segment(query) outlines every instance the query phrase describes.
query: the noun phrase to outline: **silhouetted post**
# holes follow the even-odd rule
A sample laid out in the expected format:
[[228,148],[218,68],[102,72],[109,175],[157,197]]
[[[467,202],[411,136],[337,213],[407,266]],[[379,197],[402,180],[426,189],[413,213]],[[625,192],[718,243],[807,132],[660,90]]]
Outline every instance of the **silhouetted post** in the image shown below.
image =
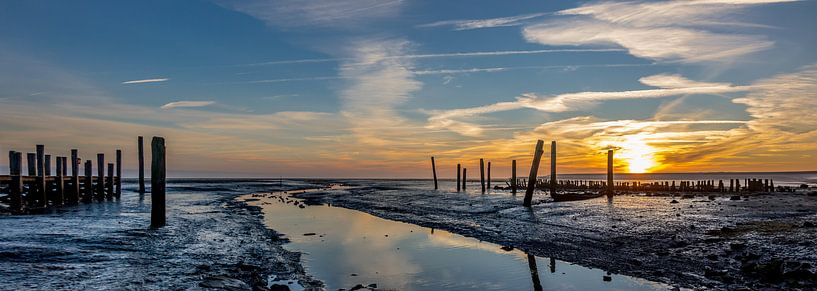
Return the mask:
[[105,163],[104,158],[104,154],[98,152],[97,159],[97,188],[96,186],[97,191],[96,195],[97,200],[103,200],[105,196],[105,188],[104,173]]
[[770,179],[770,183],[771,189],[770,187],[770,192],[774,192],[776,191],[775,188],[773,179]]
[[155,228],[164,226],[166,222],[165,211],[166,162],[165,139],[161,137],[153,137],[152,144],[151,184],[151,227]]
[[9,187],[9,204],[11,212],[20,212],[22,209],[22,197],[23,185],[21,173],[22,171],[22,153],[13,151],[9,151],[9,172],[11,179]]
[[531,207],[532,200],[532,196],[535,189],[537,174],[542,154],[543,154],[543,140],[538,140],[535,147],[534,158],[532,162],[526,193],[523,203],[523,206],[527,207]]
[[550,186],[550,193],[552,197],[556,194],[556,186],[557,182],[556,175],[556,141],[552,141],[551,144],[551,165]]
[[484,195],[486,189],[485,186],[485,169],[484,160],[482,159],[480,159],[480,176],[481,190]]
[[511,181],[512,195],[516,195],[517,189],[517,178],[516,171],[517,167],[516,164],[516,160],[512,160],[512,174]]
[[538,270],[534,255],[528,254],[527,255],[527,259],[531,276],[533,285],[533,289],[536,291],[540,291],[543,290],[542,287],[538,273]]
[[45,156],[44,151],[44,145],[36,145],[37,165],[37,169],[36,188],[36,195],[32,195],[32,198],[40,199],[39,205],[43,207],[47,205],[45,174],[45,167],[44,160]]
[[457,192],[460,192],[461,190],[461,184],[460,186],[461,180],[461,164],[457,164],[457,175],[456,186]]
[[491,188],[491,164],[490,160],[487,164],[487,177],[486,186],[489,191]]
[[63,161],[62,157],[56,157],[56,177],[55,181],[56,191],[55,195],[53,196],[53,200],[54,204],[58,205],[62,205],[64,200],[64,183],[62,170],[63,166]]
[[434,182],[434,189],[437,190],[438,188],[438,183],[437,179],[436,170],[435,160],[433,156],[431,158],[432,169]]
[[62,160],[62,175],[63,177],[67,177],[67,157],[60,157]]
[[114,197],[114,164],[112,163],[108,163],[107,166],[107,172],[108,174],[106,178],[106,197],[109,201],[110,200]]
[[554,257],[550,257],[549,260],[550,264],[550,273],[555,273],[556,271],[556,262]]
[[82,199],[84,202],[88,202],[92,201],[94,196],[93,180],[92,160],[85,160],[84,173],[84,195]]
[[467,168],[463,168],[462,177],[462,190],[465,191],[466,191],[467,172]]
[[36,167],[37,164],[36,159],[36,153],[27,153],[27,160],[28,176],[37,176],[37,172]]
[[611,197],[614,193],[613,164],[614,157],[613,156],[613,150],[608,150],[608,156],[607,177],[607,188],[608,193],[606,194]]
[[47,177],[51,176],[51,155],[47,154],[45,154],[44,157],[44,172],[45,177]]
[[144,164],[144,158],[143,137],[139,135],[138,140],[138,156],[139,186],[138,190],[140,194],[146,193],[145,192],[145,187]]
[[78,202],[80,194],[79,175],[79,166],[78,149],[71,149],[71,167],[72,171],[71,182],[72,186],[71,193],[71,202]]
[[121,188],[122,166],[122,152],[119,148],[116,151],[116,173],[115,175],[116,179],[114,180],[115,186],[115,196],[118,200],[121,196]]

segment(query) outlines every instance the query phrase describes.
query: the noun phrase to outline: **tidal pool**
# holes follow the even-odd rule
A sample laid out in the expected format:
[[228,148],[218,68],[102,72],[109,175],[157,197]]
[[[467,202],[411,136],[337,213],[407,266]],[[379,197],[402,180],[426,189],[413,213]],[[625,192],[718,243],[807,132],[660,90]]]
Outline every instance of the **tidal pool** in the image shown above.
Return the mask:
[[380,218],[366,213],[328,205],[305,206],[302,201],[283,193],[271,193],[262,195],[246,195],[241,197],[250,204],[262,207],[265,225],[284,235],[291,241],[285,248],[303,253],[302,262],[308,273],[325,283],[327,290],[349,289],[357,285],[368,286],[373,283],[381,290],[668,290],[670,286],[633,277],[611,274],[599,269],[593,269],[550,258],[535,257],[517,249],[504,250],[501,246],[448,232]]

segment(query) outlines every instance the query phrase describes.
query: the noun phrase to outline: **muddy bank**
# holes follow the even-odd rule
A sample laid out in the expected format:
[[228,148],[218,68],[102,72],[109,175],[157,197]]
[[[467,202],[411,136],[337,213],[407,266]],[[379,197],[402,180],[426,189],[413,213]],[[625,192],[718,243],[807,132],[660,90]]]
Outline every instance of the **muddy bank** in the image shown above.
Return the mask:
[[346,181],[351,188],[344,190],[296,194],[314,203],[325,203],[363,211],[382,217],[450,231],[503,245],[527,250],[536,255],[550,257],[623,274],[689,288],[768,289],[791,288],[811,289],[817,287],[817,246],[814,242],[817,237],[817,203],[816,198],[802,194],[784,194],[741,196],[739,200],[727,195],[703,195],[680,197],[652,197],[637,195],[618,196],[611,202],[604,198],[576,202],[548,203],[545,195],[535,197],[538,202],[531,210],[521,207],[521,196],[513,197],[506,193],[478,194],[462,194],[440,191],[429,191],[422,181],[380,181]]
[[[169,184],[167,226],[156,230],[148,228],[150,217],[150,195],[141,196],[128,190],[121,201],[89,204],[67,207],[42,215],[5,216],[0,219],[4,231],[0,235],[0,277],[4,282],[4,288],[17,289],[112,289],[153,289],[157,290],[221,288],[245,290],[266,288],[272,284],[287,285],[294,290],[301,289],[301,284],[308,290],[321,288],[322,283],[306,275],[300,263],[300,254],[287,251],[281,247],[287,241],[262,225],[260,210],[233,199],[248,189],[245,180],[244,184],[188,182],[175,189]],[[275,188],[261,183],[254,188]],[[217,186],[226,188],[215,192],[211,188]]]

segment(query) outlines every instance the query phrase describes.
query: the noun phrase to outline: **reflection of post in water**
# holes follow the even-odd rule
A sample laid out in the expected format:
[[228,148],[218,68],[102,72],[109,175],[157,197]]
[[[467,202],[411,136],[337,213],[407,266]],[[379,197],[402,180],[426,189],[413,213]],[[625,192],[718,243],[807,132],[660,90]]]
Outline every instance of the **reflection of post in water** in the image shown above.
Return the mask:
[[554,257],[550,257],[550,271],[551,273],[555,273],[556,271],[556,262]]
[[535,258],[532,254],[527,254],[527,258],[531,276],[532,278],[533,286],[534,290],[539,291],[543,290],[542,287],[539,277],[536,263]]
[[434,228],[431,228],[431,234],[434,234]]

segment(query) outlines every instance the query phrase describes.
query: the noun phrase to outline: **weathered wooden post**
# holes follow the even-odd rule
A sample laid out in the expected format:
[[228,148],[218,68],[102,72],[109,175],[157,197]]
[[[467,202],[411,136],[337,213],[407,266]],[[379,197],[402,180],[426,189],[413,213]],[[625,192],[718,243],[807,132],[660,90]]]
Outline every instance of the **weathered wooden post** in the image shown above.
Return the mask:
[[92,201],[94,196],[93,179],[92,160],[86,160],[84,167],[84,191],[82,200],[85,202],[89,202]]
[[481,157],[480,162],[480,175],[481,191],[484,195],[486,189],[485,186],[485,168],[484,161]]
[[161,137],[153,137],[152,144],[151,184],[151,227],[156,228],[164,226],[166,222],[165,209],[165,199],[166,165],[165,140]]
[[517,189],[517,177],[516,172],[517,168],[516,164],[516,160],[512,160],[512,174],[511,181],[512,195],[516,195]]
[[461,164],[458,163],[457,166],[457,175],[456,186],[457,192],[460,192],[461,190],[461,184],[460,186],[461,180]]
[[27,160],[28,176],[37,176],[37,172],[36,165],[37,165],[36,160],[36,153],[27,153]]
[[45,176],[47,177],[51,176],[51,155],[47,154],[45,154],[44,157],[44,166]]
[[109,200],[113,199],[115,193],[114,192],[114,164],[112,163],[108,163],[107,166],[106,189],[106,198]]
[[614,188],[613,167],[614,155],[613,157],[614,152],[611,148],[609,151],[608,149],[608,156],[607,177],[607,195],[610,196],[614,195]]
[[63,177],[67,177],[67,157],[61,157],[62,161],[63,159],[62,166],[62,175]]
[[467,173],[467,168],[463,168],[462,177],[462,190],[465,191],[466,191]]
[[23,189],[22,174],[22,153],[14,151],[9,151],[9,163],[10,169],[9,173],[11,179],[9,187],[9,204],[11,212],[21,212],[22,208],[22,193]]
[[487,177],[486,186],[489,191],[490,191],[491,187],[491,164],[490,160],[487,164]]
[[537,174],[542,154],[543,154],[543,140],[538,140],[535,147],[534,158],[532,162],[531,168],[529,176],[527,188],[525,198],[524,196],[523,206],[527,207],[531,207],[532,200],[532,196],[535,189]]
[[145,193],[145,187],[144,164],[144,158],[143,137],[138,135],[138,164],[139,186],[138,190],[140,194]]
[[122,182],[121,184],[122,170],[122,151],[118,148],[116,151],[116,177],[114,181],[115,183],[115,196],[118,200],[121,196],[121,188]]
[[105,196],[105,191],[104,170],[105,166],[104,155],[103,153],[97,153],[97,177],[96,196],[97,200],[104,200]]
[[550,193],[552,197],[556,194],[556,186],[557,182],[556,175],[556,141],[552,141],[551,144],[551,164],[550,185]]
[[79,201],[80,192],[79,177],[79,164],[80,162],[78,156],[78,149],[71,149],[71,167],[72,171],[71,182],[72,186],[71,191],[71,203],[75,203]]
[[435,160],[433,156],[432,155],[431,160],[432,168],[434,184],[434,189],[437,190],[438,188],[438,183],[437,179],[436,170]]
[[53,200],[54,204],[58,205],[62,205],[64,200],[64,184],[62,168],[63,168],[63,161],[62,157],[56,157],[56,175],[55,180],[56,192],[54,196],[53,195]]
[[44,145],[36,145],[37,171],[36,186],[32,188],[36,188],[36,194],[31,197],[39,200],[39,206],[45,207],[47,204],[46,190],[45,171],[45,166],[44,161],[45,157],[44,150]]

